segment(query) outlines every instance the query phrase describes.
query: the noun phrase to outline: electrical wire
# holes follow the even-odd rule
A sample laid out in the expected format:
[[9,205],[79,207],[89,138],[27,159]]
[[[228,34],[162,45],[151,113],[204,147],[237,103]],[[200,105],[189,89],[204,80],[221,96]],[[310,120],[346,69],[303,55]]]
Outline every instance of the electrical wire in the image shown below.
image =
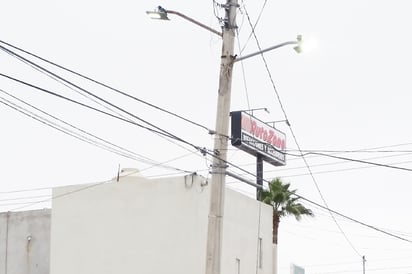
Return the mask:
[[29,207],[39,204],[49,202],[58,198],[60,198],[76,193],[100,186],[108,183],[113,181],[111,180],[106,180],[108,181],[97,182],[99,183],[89,184],[87,185],[71,191],[68,191],[64,193],[57,195],[51,197],[51,198],[35,202],[14,208],[8,211],[16,211]]
[[[351,150],[355,152],[360,152],[367,151],[383,149],[387,148],[403,146],[412,145],[412,143],[408,142],[409,143],[403,143],[390,145],[374,147],[358,149],[356,150]],[[312,158],[317,158],[322,156],[311,155],[311,156],[306,157],[307,159]],[[335,153],[332,154],[342,154],[346,152],[342,152],[338,151]],[[285,151],[292,151],[292,149],[288,149]],[[300,160],[300,156],[299,159],[291,159],[294,160]],[[301,150],[304,151],[306,150]],[[321,152],[320,150],[319,152]],[[395,150],[394,152],[396,152]],[[401,152],[400,150],[399,152]]]
[[[338,159],[345,160],[347,161],[361,163],[371,165],[388,168],[401,170],[408,171],[412,171],[412,169],[408,168],[399,167],[397,166],[393,166],[385,164],[378,163],[367,161],[355,159],[339,156],[332,155],[323,153],[307,152],[309,153],[305,153],[306,155],[310,154],[333,158]],[[304,155],[300,156],[304,158]]]
[[[194,147],[194,148],[210,155],[213,157],[218,157],[212,153],[211,153],[189,143],[180,138],[169,133],[164,132],[163,130],[159,129],[159,133],[160,133],[167,137],[171,138],[189,145]],[[358,221],[352,218],[346,216],[335,211],[330,210],[328,207],[324,207],[325,208],[330,212],[332,212],[343,217],[348,218],[352,221],[359,224],[369,227],[369,228],[377,230],[377,228]],[[383,231],[378,230],[379,231],[386,234],[399,239],[406,241],[411,242],[411,241],[393,234]],[[128,122],[137,125],[150,131],[155,132],[155,130],[133,122],[127,121]],[[318,203],[316,203],[305,198],[299,195],[300,196],[296,195],[300,198],[309,202],[313,204],[317,204]],[[0,76],[8,78],[14,80],[18,80],[16,79],[11,77],[3,74],[0,74]],[[114,116],[116,115],[107,114],[118,119],[121,117]],[[93,108],[97,111],[103,113],[105,113],[100,110]],[[59,97],[63,99],[63,96],[55,94]],[[73,102],[74,100],[68,99]],[[66,195],[70,194],[71,193],[66,193]],[[284,110],[283,106],[281,106],[283,110]],[[237,166],[233,165],[231,165],[235,167]],[[318,204],[321,208],[322,206]],[[125,110],[119,109],[123,111]],[[33,85],[29,85],[32,86],[33,88]],[[87,107],[91,108],[90,106]],[[284,114],[286,114],[285,111]],[[57,198],[59,197],[54,197]]]
[[[334,215],[333,214],[346,219],[353,222],[371,229],[382,233],[406,242],[412,243],[412,240],[407,239],[403,237],[401,237],[393,233],[388,232],[371,225],[365,223],[361,221],[355,219],[343,214],[331,209],[327,206],[322,205],[293,192],[290,192],[290,194],[300,199],[318,207],[326,210],[331,216],[335,222],[336,225],[336,219]],[[232,164],[232,166],[256,178],[256,175],[238,166]],[[270,183],[270,181],[263,179],[264,182],[269,183]],[[224,161],[227,164],[231,164],[226,161]],[[223,159],[219,159],[221,160],[223,161]],[[337,227],[340,228],[340,226]],[[213,156],[216,157],[218,156]]]
[[49,202],[50,197],[48,200],[33,201],[23,202],[18,202],[10,203],[0,204],[0,207],[6,207],[20,205],[38,204],[40,204],[44,203]]
[[311,204],[321,208],[325,209],[329,212],[331,212],[339,216],[349,220],[353,222],[369,228],[387,235],[398,239],[407,242],[412,243],[412,240],[407,239],[394,234],[383,230],[376,227],[357,220],[348,216],[331,209],[328,207],[323,206],[300,195],[296,194],[295,195],[295,196]]
[[[374,268],[368,268],[367,271],[370,272],[385,270],[393,270],[408,269],[412,269],[412,266],[396,266],[392,267]],[[348,273],[359,273],[359,267],[358,269],[348,270],[343,270],[328,272],[320,272],[316,274],[329,274]]]
[[5,194],[19,193],[26,192],[40,191],[49,190],[53,188],[54,187],[42,187],[40,188],[23,189],[19,190],[1,191],[0,194],[0,195]]
[[14,52],[0,45],[0,50],[2,50],[8,54],[9,55],[15,58],[34,69],[68,88],[80,95],[84,97],[101,106],[107,110],[111,111],[111,112],[124,118],[127,116],[125,116],[119,112],[102,103],[98,100],[89,95],[82,92],[68,83],[65,82],[61,80],[57,77],[52,74],[47,70],[44,69],[40,66],[31,62]]
[[[393,233],[388,232],[373,226],[360,221],[338,212],[313,201],[295,193],[291,192],[292,195],[300,199],[318,207],[326,210],[330,213],[333,213],[341,217],[363,226],[379,232],[397,239],[411,243],[412,241],[403,237],[397,235]],[[55,199],[69,195],[92,187],[102,185],[111,181],[106,181],[98,183],[91,185],[85,187],[56,196],[55,196],[50,199]],[[50,200],[39,201],[34,203],[13,209],[12,211],[19,210],[36,204],[43,203]],[[252,176],[256,177],[257,176],[237,166],[227,162],[222,159],[219,159],[230,165],[237,168],[252,175]],[[207,151],[205,152],[213,157],[219,157]],[[263,179],[266,183],[270,182],[264,179]]]
[[[327,207],[326,207],[327,210],[332,212],[340,216],[345,218],[350,219],[350,220],[368,227],[381,232],[388,235],[410,242],[412,242],[406,239],[393,234],[374,227],[358,221],[332,210]],[[297,196],[303,200],[305,200],[310,203],[313,204],[317,205],[318,207],[325,208],[325,207],[322,206],[301,196],[297,195],[295,196]],[[36,202],[36,203],[40,203],[45,201],[38,201],[40,202]]]
[[[80,135],[78,135],[74,132],[58,125],[46,119],[40,117],[34,113],[23,109],[11,102],[4,98],[0,96],[0,103],[9,107],[29,117],[33,119],[59,131],[70,136],[82,141],[98,147],[109,151],[117,154],[124,157],[132,159],[138,161],[147,163],[151,164],[155,163],[152,161],[144,160],[112,148],[100,143],[98,143],[91,139]],[[173,167],[164,165],[165,167],[187,173],[191,173],[191,171],[187,171]],[[156,163],[156,165],[160,165],[160,163]]]
[[[373,166],[354,167],[353,168],[339,169],[323,171],[313,172],[313,174],[325,174],[341,172],[348,171],[359,170],[363,169],[374,168],[379,167],[375,165]],[[301,174],[282,175],[278,176],[282,178],[287,178],[296,177],[307,176],[311,174],[309,173],[299,173]],[[392,165],[399,164],[403,164],[412,163],[412,161],[402,161],[404,162],[399,162],[391,163]],[[266,173],[276,172],[272,170],[273,171],[267,171]]]
[[[256,27],[260,20],[267,3],[267,0],[265,0],[262,6],[257,19],[256,18],[255,24],[251,25],[252,30],[251,31],[242,49],[240,49],[240,54],[243,53],[244,50],[248,44],[251,38],[255,31]],[[246,14],[247,13],[245,3],[244,5],[244,1],[242,1]],[[249,17],[248,14],[247,16]]]
[[[12,198],[0,199],[0,202],[6,202],[19,200],[23,200],[34,199],[41,198],[50,197],[50,195],[37,195],[35,196],[30,196],[20,197]],[[1,207],[3,205],[1,204],[0,204]]]
[[[194,172],[167,165],[166,166],[165,162],[160,163],[150,159],[149,158],[145,159],[139,157],[145,157],[130,151],[131,154],[126,153],[97,142],[89,138],[85,137],[81,135],[77,135],[77,133],[60,126],[46,119],[42,118],[38,116],[32,112],[25,110],[20,109],[11,103],[10,106],[8,101],[5,102],[0,100],[0,104],[1,103],[35,120],[44,124],[45,125],[55,129],[61,132],[77,139],[84,142],[88,143],[97,147],[127,158],[143,163],[151,165],[151,166],[143,170],[147,170],[156,167],[160,167],[173,170],[177,170],[181,173],[189,174]],[[0,96],[0,99],[4,100],[5,99]],[[117,145],[114,146],[118,147]]]
[[51,95],[78,105],[111,117],[142,128],[148,130],[152,132],[157,133],[169,138],[177,140],[185,143],[189,143],[177,137],[162,130],[159,130],[148,127],[128,119],[123,118],[104,111],[88,105],[75,100],[69,98],[54,92],[48,90],[37,86],[26,82],[5,74],[1,73],[0,72],[0,77],[2,77],[30,87]]
[[[1,190],[0,195],[6,195],[19,193],[30,192],[41,191],[50,190],[54,188],[56,186],[51,186],[49,187],[33,188],[27,189],[23,189],[6,191],[2,191]],[[145,178],[152,178],[168,176],[173,176],[183,174],[187,174],[187,172],[181,172],[167,173],[156,175],[145,176]],[[158,164],[164,164],[192,155],[190,154],[186,154],[160,163]],[[14,198],[17,199],[22,199],[34,197],[39,197],[37,196],[26,196],[22,198]],[[140,171],[142,172],[150,169],[153,167],[148,167],[141,170]],[[195,172],[191,171],[192,175]],[[4,199],[0,199],[1,202]],[[191,154],[196,153],[195,151]],[[49,196],[51,195],[47,195],[45,196]],[[155,164],[154,167],[156,166]]]
[[[243,83],[245,91],[246,98],[247,102],[248,109],[251,109],[250,104],[249,96],[248,91],[246,80],[245,71],[243,60],[241,60],[241,67]],[[240,44],[239,35],[237,35],[237,44],[240,51]],[[241,54],[240,55],[241,57]]]
[[[307,153],[305,154],[309,154],[324,153],[330,154],[332,153],[336,154],[353,153],[400,153],[398,152],[407,153],[412,153],[412,150],[360,150],[362,151],[358,150],[303,150],[301,151]],[[300,152],[297,150],[284,150],[287,152],[293,152],[295,151]]]
[[[107,145],[100,144],[89,138],[85,138],[81,135],[79,135],[75,132],[64,128],[59,125],[41,117],[31,112],[20,107],[20,110],[25,111],[38,118],[35,120],[42,119],[47,122],[46,125],[51,126],[51,124],[56,126],[52,128],[59,127],[65,134],[71,133],[70,136],[76,135],[81,138],[77,138],[88,143],[96,146],[124,157],[145,163],[159,166],[160,164],[149,158],[145,156],[138,154],[123,147],[117,145],[111,142],[101,138],[69,123],[36,107],[7,92],[0,88],[0,92],[4,93],[18,101],[46,115],[87,135],[98,140],[103,142],[107,144]],[[161,167],[172,169],[176,169],[180,171],[184,171],[174,167],[163,165]],[[17,109],[19,107],[11,102],[0,96],[1,99],[6,100],[9,104],[13,104]],[[115,149],[111,148],[110,146],[117,148]],[[33,118],[29,114],[28,117]]]
[[56,78],[69,84],[74,87],[91,96],[118,110],[123,112],[132,117],[154,128],[160,132],[166,133],[176,139],[178,139],[178,137],[168,132],[141,118],[122,108],[97,95],[96,95],[89,91],[67,80],[56,74],[25,58],[7,49],[0,45],[0,49],[2,49],[7,52],[8,52],[17,57],[21,60],[38,68],[41,69]]
[[[367,161],[368,160],[373,160],[391,158],[397,157],[408,156],[412,154],[412,153],[403,153],[399,154],[389,155],[382,156],[372,157],[360,159],[361,160]],[[343,161],[338,161],[326,163],[318,164],[312,164],[311,167],[319,167],[324,166],[337,165],[346,164],[349,162],[346,160],[341,160]],[[300,169],[306,168],[306,166],[297,166],[299,167],[281,168],[276,171],[284,171]],[[299,154],[298,156],[295,156],[300,158]]]
[[[21,48],[13,45],[4,41],[0,40],[0,44],[1,43],[19,51],[29,55],[47,63],[68,72],[101,86],[129,98],[141,103],[158,110],[173,116],[189,123],[196,126],[204,129],[211,133],[212,130],[207,127],[175,113],[160,107],[141,99],[101,82],[89,77],[70,69],[56,63],[48,60],[35,54]],[[30,63],[37,67],[41,68],[43,71],[47,71],[47,70],[30,61],[14,52],[0,45],[0,48],[9,54],[16,57],[20,56],[19,60],[26,60]],[[62,78],[50,72],[50,75],[55,75],[58,79]],[[62,79],[65,82],[69,82],[69,81]],[[80,87],[79,89],[83,91]]]
[[[114,88],[88,77],[74,71],[66,68],[53,62],[47,60],[39,56],[22,49],[0,40],[0,42],[27,54],[71,73],[104,87],[140,102],[145,104],[151,107],[162,111],[172,115],[197,126],[203,128],[207,130],[209,134],[213,134],[214,132],[206,127],[199,124],[181,116],[159,107],[145,101]],[[14,57],[45,74],[58,82],[63,84],[73,90],[79,93],[79,91],[73,88],[76,88],[84,92],[88,95],[101,99],[102,98],[98,97],[74,84],[55,74],[35,63],[30,61],[14,52],[4,47],[0,46],[0,50],[1,49],[10,55]],[[173,141],[174,140],[166,137],[169,137],[158,133],[159,132],[151,131],[160,137],[171,143],[180,147],[188,151],[193,152],[193,151]],[[100,103],[98,104],[108,109],[122,117],[125,118],[125,117],[112,109]],[[93,103],[97,101],[92,99]],[[141,121],[145,121],[144,120],[137,118]],[[101,100],[106,103],[108,101]],[[90,99],[87,95],[86,97]],[[117,108],[116,106],[112,105],[113,106]],[[126,113],[130,115],[130,113]]]
[[[276,169],[268,170],[265,171],[265,173],[271,173],[276,172],[278,173],[292,170],[307,169],[307,167],[305,166],[298,166],[296,167],[291,167],[285,168],[281,167]],[[358,169],[371,168],[370,166],[363,166],[365,167],[360,167],[341,169],[330,170],[326,171],[314,172],[314,174],[329,173],[344,171],[354,170]],[[384,156],[365,158],[359,160],[372,160],[388,158],[398,157],[411,155],[411,153],[401,153],[403,154],[388,155]],[[328,166],[337,165],[347,164],[349,162],[345,160],[341,160],[343,161],[329,162],[331,163],[314,164],[310,165],[311,168],[316,167]],[[406,161],[402,162],[395,162],[388,164],[391,165],[410,163],[412,161]],[[238,165],[243,167],[256,165],[254,164],[256,163],[250,163],[246,164],[244,164]],[[298,176],[309,175],[306,173],[302,174],[295,174],[289,175],[292,177]],[[288,156],[292,156],[297,157],[300,159],[300,155],[290,155]],[[284,176],[279,176],[282,177]]]
[[[265,57],[263,53],[260,53],[271,83],[278,101],[284,116],[285,120],[286,120],[295,143],[299,151],[301,151],[301,149],[296,136],[292,128],[287,115],[286,111],[276,87],[274,80],[270,71]],[[328,204],[321,191],[307,161],[301,152],[301,156],[309,172],[313,182],[323,202],[327,208],[329,208]],[[336,220],[331,211],[331,215],[334,220],[336,225],[339,229],[344,237],[355,253],[357,253],[359,257],[363,257],[361,255],[347,236]],[[249,23],[252,28],[252,33],[254,37],[259,50],[262,51],[259,41],[255,32],[253,26],[246,8],[245,7],[245,12]]]
[[131,157],[127,154],[120,152],[103,145],[99,144],[88,138],[77,135],[72,131],[63,128],[49,121],[39,117],[35,114],[34,113],[20,108],[13,103],[2,97],[0,97],[0,103],[7,106],[8,107],[37,121],[42,123],[45,125],[55,129],[74,138],[107,150],[122,156],[132,159],[136,159]]
[[[24,85],[28,86],[46,93],[79,105],[81,106],[98,112],[109,116],[128,123],[135,125],[152,132],[157,133],[169,138],[174,139],[192,147],[199,151],[203,154],[206,148],[197,147],[191,143],[176,136],[172,135],[170,136],[163,132],[157,131],[153,129],[132,121],[133,120],[126,119],[106,112],[95,108],[85,104],[66,97],[56,93],[40,87],[31,84],[15,78],[4,74],[0,73],[0,76],[17,82]],[[192,173],[192,171],[186,171],[179,169],[180,170],[187,173]],[[194,150],[189,152],[194,153]]]
[[[134,99],[138,101],[146,104],[150,106],[163,111],[169,114],[171,114],[193,124],[194,124],[207,130],[210,132],[208,128],[187,119],[178,115],[177,116],[169,111],[165,110],[154,105],[137,98],[129,95],[97,81],[78,73],[61,66],[29,52],[5,42],[0,40],[0,42],[14,48],[32,56],[58,67],[75,74],[103,86],[112,90],[114,90],[124,95],[129,96]],[[258,19],[252,29],[254,29],[256,26],[259,20],[264,8],[266,4],[266,0],[260,12]],[[16,55],[10,51],[11,50],[6,49],[7,52],[14,55]],[[252,32],[250,36],[251,36],[253,32]],[[1,48],[5,49],[4,47]],[[248,103],[249,105],[249,100]],[[311,153],[314,154],[316,153]]]

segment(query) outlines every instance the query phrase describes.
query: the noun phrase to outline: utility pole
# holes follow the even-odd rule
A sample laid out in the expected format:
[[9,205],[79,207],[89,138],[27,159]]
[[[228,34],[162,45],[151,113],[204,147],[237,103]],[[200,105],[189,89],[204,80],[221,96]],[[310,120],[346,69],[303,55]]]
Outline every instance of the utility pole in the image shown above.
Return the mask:
[[217,106],[214,148],[214,152],[215,156],[212,163],[211,191],[210,196],[210,206],[208,220],[207,244],[206,257],[206,274],[221,274],[222,238],[225,190],[227,158],[228,136],[231,95],[232,73],[234,61],[234,43],[236,27],[236,11],[238,7],[238,0],[228,0],[224,6],[225,12],[224,24],[222,32],[222,48]]
[[145,12],[153,19],[169,20],[168,13],[176,15],[193,23],[218,35],[222,38],[222,48],[218,95],[216,121],[214,147],[214,157],[212,162],[210,200],[210,205],[208,219],[208,224],[206,258],[206,274],[220,274],[221,270],[221,259],[224,207],[226,174],[236,178],[251,185],[261,189],[263,184],[263,163],[261,157],[258,157],[257,184],[248,181],[232,173],[226,171],[227,167],[227,155],[230,107],[231,97],[232,72],[234,63],[287,45],[296,45],[295,50],[299,53],[301,49],[302,38],[299,34],[296,41],[288,41],[248,55],[237,58],[234,55],[234,42],[236,30],[236,14],[238,6],[238,0],[227,0],[226,4],[220,6],[225,9],[224,25],[221,33],[179,12],[165,9],[160,6],[154,11]]

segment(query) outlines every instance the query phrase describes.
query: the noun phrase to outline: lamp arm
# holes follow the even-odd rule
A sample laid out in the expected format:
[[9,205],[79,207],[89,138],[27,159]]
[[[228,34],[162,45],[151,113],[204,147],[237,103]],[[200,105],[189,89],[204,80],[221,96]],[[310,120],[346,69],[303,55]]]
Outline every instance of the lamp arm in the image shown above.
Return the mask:
[[296,45],[300,43],[297,41],[288,41],[277,45],[267,48],[257,52],[242,56],[239,57],[235,59],[234,58],[234,62],[237,62],[254,56],[265,53],[265,52],[273,50],[284,46],[291,45]]
[[220,37],[222,37],[222,33],[214,29],[199,22],[179,12],[171,10],[167,10],[165,11],[169,14],[173,14],[183,18],[205,29],[216,34]]

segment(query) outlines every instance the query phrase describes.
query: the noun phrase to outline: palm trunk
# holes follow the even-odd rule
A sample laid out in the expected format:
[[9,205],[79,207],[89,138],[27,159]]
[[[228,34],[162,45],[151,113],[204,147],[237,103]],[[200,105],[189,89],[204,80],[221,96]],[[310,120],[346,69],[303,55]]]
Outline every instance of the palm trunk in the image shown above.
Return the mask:
[[272,218],[273,224],[272,223],[273,227],[272,231],[273,235],[273,243],[277,245],[278,243],[278,231],[279,223],[280,219],[279,216],[276,211],[273,211],[273,220]]

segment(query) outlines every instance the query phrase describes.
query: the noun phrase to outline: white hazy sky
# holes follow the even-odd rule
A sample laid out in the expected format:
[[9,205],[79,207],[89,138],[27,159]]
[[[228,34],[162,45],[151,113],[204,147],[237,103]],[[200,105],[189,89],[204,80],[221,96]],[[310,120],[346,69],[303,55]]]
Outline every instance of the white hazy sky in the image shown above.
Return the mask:
[[[323,205],[315,181],[330,208],[357,220],[412,241],[411,201],[412,131],[409,120],[412,116],[411,46],[412,2],[405,0],[291,1],[267,1],[255,31],[262,49],[295,38],[297,34],[317,39],[318,49],[299,56],[288,46],[266,54],[267,65],[301,149],[354,159],[358,159],[402,168],[379,167],[368,164],[321,156],[306,155],[313,179],[301,158],[288,155],[286,167],[265,166],[265,178],[281,177],[303,196]],[[218,17],[224,13],[210,1],[87,1],[20,0],[4,2],[0,12],[1,40],[20,47],[210,128],[214,128],[221,44],[219,37],[175,16],[168,22],[150,20],[144,12],[160,5],[183,13],[219,30]],[[180,171],[156,167],[152,164],[169,161],[168,165],[207,176],[211,159],[176,141],[171,142],[143,129],[78,106],[0,77],[0,119],[1,123],[0,164],[2,175],[0,190],[0,211],[14,210],[30,201],[42,200],[48,191],[14,192],[24,190],[101,181],[114,177],[119,166],[139,168],[146,177],[176,174]],[[336,215],[340,229],[326,211],[305,203],[314,210],[317,217],[297,223],[292,217],[282,220],[279,238],[279,274],[288,273],[289,263],[305,266],[307,274],[334,273],[362,273],[361,255],[367,256],[366,273],[406,274],[412,272],[412,243],[391,237]],[[232,110],[267,107],[271,113],[254,112],[263,121],[285,120],[268,73],[260,55],[243,62],[235,65],[232,95]],[[31,58],[36,62],[147,121],[201,147],[212,148],[212,138],[207,131]],[[29,110],[29,106],[5,93],[5,92],[88,132],[150,159],[150,164],[126,158],[80,141],[30,118],[3,104],[8,101]],[[0,56],[0,73],[15,77],[101,109],[99,105],[1,51]],[[254,25],[265,2],[244,0],[238,15],[239,34],[236,41],[236,52],[244,48],[243,55],[258,50],[254,37],[248,40],[251,30],[247,14]],[[230,147],[228,160],[254,173],[254,158]],[[277,127],[286,133],[288,150],[298,155],[290,129],[282,122]],[[254,190],[228,177],[228,186],[251,196]],[[241,170],[231,167],[232,171],[242,175]],[[36,114],[46,117],[44,113],[31,109]],[[353,151],[337,154],[333,151]]]

